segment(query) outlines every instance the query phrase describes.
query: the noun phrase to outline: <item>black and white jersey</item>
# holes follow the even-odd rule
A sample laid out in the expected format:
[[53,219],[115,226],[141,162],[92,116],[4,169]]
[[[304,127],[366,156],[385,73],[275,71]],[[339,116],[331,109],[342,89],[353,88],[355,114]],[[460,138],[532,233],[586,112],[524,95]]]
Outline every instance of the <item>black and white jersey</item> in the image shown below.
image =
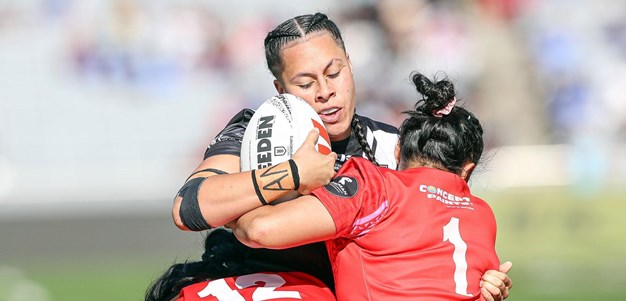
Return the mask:
[[[395,147],[398,140],[398,130],[393,126],[362,116],[357,115],[365,132],[365,136],[368,144],[374,153],[376,162],[380,165],[392,169],[396,169],[396,162],[394,154]],[[226,154],[239,156],[245,130],[250,120],[254,113],[252,109],[244,109],[235,115],[226,126],[215,138],[209,145],[205,151],[204,158],[220,154]],[[338,154],[336,170],[347,160],[353,156],[366,157],[355,133],[352,133],[348,140],[341,141],[332,143],[332,150]]]
[[[368,144],[374,153],[374,158],[379,165],[392,169],[396,169],[397,164],[394,153],[396,145],[398,141],[398,130],[394,127],[385,123],[379,122],[363,116],[357,115],[358,118],[365,132],[365,136]],[[332,150],[338,154],[337,161],[335,168],[337,171],[351,156],[357,156],[367,158],[361,146],[358,141],[357,135],[353,131],[347,141],[332,142]]]
[[204,159],[215,155],[226,154],[240,156],[243,137],[247,126],[254,113],[254,110],[248,109],[244,109],[236,114],[211,142],[207,148],[204,155]]

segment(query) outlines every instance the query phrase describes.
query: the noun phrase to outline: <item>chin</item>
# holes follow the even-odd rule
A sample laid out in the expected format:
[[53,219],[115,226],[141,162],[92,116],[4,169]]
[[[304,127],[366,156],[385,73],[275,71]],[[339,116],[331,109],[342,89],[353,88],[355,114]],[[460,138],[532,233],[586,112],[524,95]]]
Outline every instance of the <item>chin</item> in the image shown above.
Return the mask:
[[350,136],[350,127],[348,127],[348,131],[344,130],[342,131],[338,129],[342,128],[340,129],[344,129],[347,127],[341,126],[341,124],[335,124],[331,126],[326,126],[326,129],[329,135],[331,141],[338,141],[346,139]]

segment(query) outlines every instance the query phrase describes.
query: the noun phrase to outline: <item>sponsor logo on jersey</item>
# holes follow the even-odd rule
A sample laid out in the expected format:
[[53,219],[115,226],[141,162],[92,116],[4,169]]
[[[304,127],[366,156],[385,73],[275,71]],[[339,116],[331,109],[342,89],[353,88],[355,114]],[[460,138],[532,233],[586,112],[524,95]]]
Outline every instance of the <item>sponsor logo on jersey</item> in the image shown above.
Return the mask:
[[358,192],[358,182],[354,178],[346,176],[340,176],[335,178],[328,184],[324,186],[327,191],[334,195],[347,198],[352,197]]
[[448,192],[441,188],[435,186],[423,184],[419,186],[419,191],[426,194],[427,199],[434,199],[444,204],[449,208],[461,208],[474,210],[473,205],[469,197],[465,196],[457,196]]

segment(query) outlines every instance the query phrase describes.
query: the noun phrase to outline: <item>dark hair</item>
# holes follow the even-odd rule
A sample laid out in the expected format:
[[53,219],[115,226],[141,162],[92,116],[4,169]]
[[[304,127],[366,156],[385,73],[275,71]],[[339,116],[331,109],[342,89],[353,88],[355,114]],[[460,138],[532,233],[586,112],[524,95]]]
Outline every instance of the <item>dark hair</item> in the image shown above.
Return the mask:
[[251,266],[246,263],[246,259],[249,248],[239,242],[231,232],[223,228],[217,228],[209,232],[205,242],[205,250],[201,261],[178,263],[171,266],[157,279],[153,282],[147,290],[145,296],[145,301],[168,301],[177,296],[183,287],[196,283],[208,280],[252,273],[257,271],[251,270]]
[[310,34],[325,31],[331,34],[337,45],[345,51],[345,46],[339,29],[333,21],[329,20],[325,14],[320,13],[297,16],[286,21],[279,25],[273,30],[268,33],[264,41],[266,61],[269,69],[276,79],[281,80],[279,76],[283,68],[282,61],[280,54],[280,50],[287,45],[305,37]]
[[415,72],[411,74],[411,78],[417,90],[423,97],[416,103],[414,111],[405,111],[409,116],[402,124],[400,128],[400,149],[402,160],[406,162],[416,160],[422,164],[428,163],[460,175],[464,164],[471,163],[478,164],[483,151],[483,130],[478,119],[470,112],[459,106],[454,106],[449,114],[437,118],[434,113],[444,108],[455,99],[454,85],[447,79],[433,82],[420,73]]
[[368,160],[372,162],[376,165],[380,165],[376,161],[375,157],[374,152],[371,148],[367,142],[365,130],[363,128],[357,115],[354,114],[351,124],[352,129],[359,144],[363,150]]

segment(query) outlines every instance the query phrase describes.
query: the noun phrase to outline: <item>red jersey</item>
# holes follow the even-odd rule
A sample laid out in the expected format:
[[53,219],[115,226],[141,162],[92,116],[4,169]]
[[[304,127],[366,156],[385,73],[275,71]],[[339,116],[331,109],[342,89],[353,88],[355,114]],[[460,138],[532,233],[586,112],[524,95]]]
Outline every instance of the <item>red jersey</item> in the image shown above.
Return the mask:
[[378,167],[363,158],[352,158],[341,169],[331,183],[312,192],[324,205],[334,219],[337,232],[335,238],[326,242],[333,268],[337,300],[472,300],[481,298],[479,285],[481,277],[488,269],[498,269],[499,260],[495,251],[496,223],[492,210],[484,201],[472,195],[466,182],[456,174],[432,168],[415,168],[399,171]]
[[332,301],[336,300],[329,288],[316,278],[307,274],[299,272],[277,272],[273,273],[258,273],[206,281],[190,285],[183,288],[177,301],[250,301],[265,300],[280,301],[313,300]]

